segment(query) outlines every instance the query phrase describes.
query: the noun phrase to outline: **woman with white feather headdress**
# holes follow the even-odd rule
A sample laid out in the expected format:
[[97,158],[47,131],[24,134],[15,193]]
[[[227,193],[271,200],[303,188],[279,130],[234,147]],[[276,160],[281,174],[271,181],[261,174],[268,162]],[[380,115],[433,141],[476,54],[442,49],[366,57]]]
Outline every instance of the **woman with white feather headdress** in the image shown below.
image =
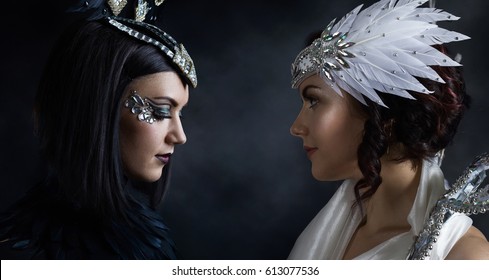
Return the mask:
[[489,209],[489,187],[481,184],[489,164],[489,157],[486,153],[477,158],[453,186],[448,186],[440,167],[444,149],[451,143],[464,112],[469,107],[470,99],[465,90],[461,64],[450,57],[445,43],[470,39],[465,35],[439,27],[436,23],[440,21],[457,21],[458,17],[434,7],[434,0],[426,7],[427,0],[382,0],[362,10],[362,6],[357,7],[337,22],[333,20],[313,42],[299,53],[292,66],[292,87],[298,89],[304,104],[290,131],[293,135],[301,138],[306,152],[312,164],[312,175],[322,181],[345,180],[328,203],[309,224],[297,240],[289,256],[290,259],[489,259],[489,244],[483,234],[473,226],[468,214],[482,213]]

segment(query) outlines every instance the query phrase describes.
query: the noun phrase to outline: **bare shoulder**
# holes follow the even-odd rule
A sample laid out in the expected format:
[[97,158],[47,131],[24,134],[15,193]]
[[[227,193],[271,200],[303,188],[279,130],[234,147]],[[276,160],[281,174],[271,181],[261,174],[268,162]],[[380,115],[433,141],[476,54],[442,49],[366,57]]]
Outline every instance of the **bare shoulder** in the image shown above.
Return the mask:
[[489,260],[489,243],[486,238],[481,231],[476,228],[472,226],[467,232],[454,246],[450,252],[445,259],[458,260]]

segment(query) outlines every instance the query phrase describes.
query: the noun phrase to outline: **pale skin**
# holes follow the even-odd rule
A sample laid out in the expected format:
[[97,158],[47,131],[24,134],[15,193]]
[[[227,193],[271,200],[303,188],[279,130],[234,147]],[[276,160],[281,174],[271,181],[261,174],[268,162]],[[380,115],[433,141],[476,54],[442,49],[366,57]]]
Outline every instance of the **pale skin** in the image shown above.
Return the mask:
[[[319,181],[332,181],[350,179],[358,180],[362,178],[362,174],[358,166],[356,152],[362,139],[363,125],[366,119],[358,108],[359,104],[345,93],[341,96],[328,86],[324,82],[318,75],[314,75],[304,80],[300,85],[299,90],[303,103],[302,108],[297,118],[291,127],[291,134],[302,139],[312,165],[312,174]],[[402,153],[402,145],[391,146],[389,155],[384,155],[381,159],[382,168],[381,172],[382,182],[375,194],[365,202],[365,219],[357,229],[345,251],[343,259],[352,259],[397,235],[409,231],[410,227],[407,221],[408,214],[414,202],[420,180],[421,169],[413,167],[411,161],[399,162],[391,160]],[[489,243],[483,234],[475,227],[471,227],[452,249],[445,259],[489,259]]]
[[132,179],[148,182],[153,182],[159,180],[166,162],[160,159],[167,157],[169,161],[173,153],[176,146],[186,143],[186,138],[180,117],[181,110],[187,104],[189,95],[187,85],[183,83],[179,76],[174,72],[161,72],[140,77],[134,80],[125,88],[123,101],[125,100],[135,91],[143,98],[147,98],[151,100],[159,107],[170,110],[167,118],[158,119],[153,123],[148,123],[144,121],[140,121],[136,115],[131,112],[130,108],[121,107],[120,128],[120,138],[121,156],[125,174]]

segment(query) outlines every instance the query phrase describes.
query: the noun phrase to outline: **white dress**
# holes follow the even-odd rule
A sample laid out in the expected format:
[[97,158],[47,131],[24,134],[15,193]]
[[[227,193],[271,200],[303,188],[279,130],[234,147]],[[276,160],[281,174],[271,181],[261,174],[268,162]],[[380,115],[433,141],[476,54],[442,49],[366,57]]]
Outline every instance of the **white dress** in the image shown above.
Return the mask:
[[[351,207],[355,200],[354,191],[355,181],[345,180],[327,204],[316,216],[299,236],[290,254],[288,259],[324,259],[337,260],[342,258],[352,236],[363,218],[358,207]],[[423,228],[425,221],[436,202],[446,191],[444,176],[438,165],[430,161],[423,161],[420,182],[415,200],[406,221],[411,225],[411,230],[391,238],[355,258],[361,260],[372,259],[406,259],[415,237]],[[444,259],[458,240],[465,234],[472,224],[472,219],[463,214],[456,213],[449,218],[443,226],[437,241],[434,245],[430,256],[426,259]]]

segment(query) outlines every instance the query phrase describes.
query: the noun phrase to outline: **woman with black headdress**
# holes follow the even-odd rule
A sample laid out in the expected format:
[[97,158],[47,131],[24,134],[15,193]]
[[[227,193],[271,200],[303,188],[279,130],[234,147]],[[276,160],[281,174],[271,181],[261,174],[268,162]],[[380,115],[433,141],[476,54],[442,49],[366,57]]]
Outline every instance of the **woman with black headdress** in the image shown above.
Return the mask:
[[186,139],[180,118],[182,109],[188,102],[189,86],[196,87],[197,79],[193,63],[185,48],[166,33],[153,24],[160,1],[98,1],[80,1],[70,9],[82,17],[66,29],[52,51],[41,80],[35,101],[35,114],[36,130],[43,154],[49,165],[49,175],[0,217],[0,255],[2,259],[173,259],[178,257],[168,229],[155,210],[162,198],[169,179],[171,159],[176,146],[185,143]]

